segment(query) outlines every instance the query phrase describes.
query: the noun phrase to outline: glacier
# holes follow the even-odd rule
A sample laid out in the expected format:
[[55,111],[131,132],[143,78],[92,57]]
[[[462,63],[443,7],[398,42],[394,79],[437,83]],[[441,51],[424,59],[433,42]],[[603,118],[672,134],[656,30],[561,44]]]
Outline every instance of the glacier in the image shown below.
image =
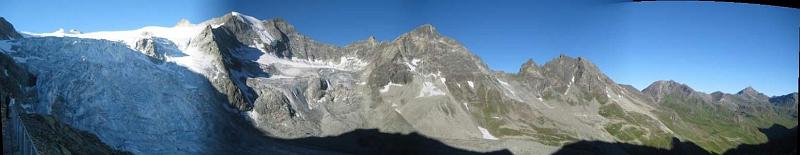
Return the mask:
[[255,130],[239,115],[225,111],[225,97],[212,87],[211,83],[201,74],[173,62],[158,64],[148,61],[147,56],[121,42],[93,39],[69,37],[34,37],[0,42],[0,47],[9,47],[2,50],[37,76],[37,89],[38,103],[28,110],[38,113],[53,115],[72,126],[96,134],[102,141],[110,146],[137,154],[211,154],[223,152],[230,153],[242,152],[247,153],[281,152],[287,150],[299,150],[285,145],[272,143]]

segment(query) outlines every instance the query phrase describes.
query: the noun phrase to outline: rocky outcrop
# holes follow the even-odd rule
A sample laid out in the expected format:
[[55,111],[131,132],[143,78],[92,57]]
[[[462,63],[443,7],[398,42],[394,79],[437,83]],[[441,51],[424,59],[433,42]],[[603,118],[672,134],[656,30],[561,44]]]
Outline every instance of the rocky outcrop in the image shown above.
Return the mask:
[[541,68],[531,59],[528,59],[520,68],[519,72],[518,73],[520,76],[525,77],[542,78]]
[[608,89],[612,89],[612,91],[618,91],[619,88],[605,75],[599,70],[599,68],[589,61],[581,57],[573,58],[561,54],[559,57],[546,63],[543,68],[545,72],[546,76],[555,78],[557,85],[561,87],[562,90],[556,90],[560,93],[562,93],[566,96],[574,92],[573,96],[585,100],[595,100],[601,102],[606,102],[609,100],[607,95]]
[[238,44],[230,39],[230,37],[224,33],[219,33],[222,31],[215,31],[210,25],[207,26],[191,41],[193,45],[199,48],[199,50],[204,51],[209,56],[211,61],[208,63],[212,66],[205,72],[207,77],[216,77],[214,78],[209,78],[213,86],[220,92],[226,95],[228,104],[238,110],[248,110],[252,108],[252,104],[247,98],[240,85],[235,83],[237,79],[235,79],[229,67],[235,62],[227,51],[232,46],[237,46]]
[[157,46],[153,38],[143,38],[135,42],[135,49],[144,52],[144,54],[148,56],[150,60],[151,61],[155,63],[163,63],[165,58],[165,53],[158,47]]
[[285,57],[311,61],[315,60],[328,61],[338,59],[346,54],[343,50],[333,45],[329,44],[320,43],[306,36],[302,35],[296,30],[294,26],[290,24],[286,21],[280,18],[263,21],[266,31],[270,33],[275,39],[274,43],[268,51],[275,53],[279,57]]
[[7,21],[6,20],[5,18],[1,17],[0,18],[0,40],[6,40],[17,39],[22,38],[22,35],[19,34],[13,26],[12,24]]

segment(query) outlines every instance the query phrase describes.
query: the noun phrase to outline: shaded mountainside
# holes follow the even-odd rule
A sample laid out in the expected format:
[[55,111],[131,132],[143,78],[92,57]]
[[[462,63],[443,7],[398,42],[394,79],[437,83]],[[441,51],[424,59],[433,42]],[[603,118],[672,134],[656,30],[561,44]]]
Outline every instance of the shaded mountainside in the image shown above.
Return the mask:
[[[623,143],[613,143],[598,141],[580,141],[566,145],[554,154],[558,155],[563,154],[584,154],[607,155],[631,154],[666,155],[703,155],[712,153],[705,150],[696,144],[691,142],[684,142],[680,141],[676,138],[672,138],[672,148],[667,149]],[[768,142],[757,144],[742,144],[721,154],[730,155],[764,154],[777,155],[786,155],[797,154],[797,127],[789,129],[779,125],[774,125],[768,128],[760,129],[760,132],[768,136]]]
[[417,133],[403,134],[399,134],[383,133],[375,129],[358,129],[337,136],[319,137],[311,137],[287,140],[279,140],[284,142],[316,148],[328,149],[332,151],[351,154],[454,154],[458,155],[475,154],[495,154],[500,155],[512,153],[507,150],[503,150],[488,152],[475,152],[451,147],[437,140],[426,137]]
[[[658,81],[641,91],[629,85],[617,84],[586,58],[561,55],[541,65],[528,59],[516,74],[493,71],[461,43],[440,33],[431,25],[421,25],[391,40],[382,41],[372,37],[343,46],[321,43],[301,34],[297,28],[282,19],[263,20],[233,12],[198,24],[182,21],[174,27],[147,27],[136,30],[52,35],[35,33],[30,37],[0,42],[3,64],[15,78],[4,79],[4,101],[23,89],[5,86],[6,81],[35,82],[37,91],[29,92],[30,100],[19,103],[29,107],[31,112],[48,115],[65,124],[94,135],[113,149],[128,151],[137,154],[234,153],[247,154],[280,153],[318,154],[323,153],[386,154],[443,154],[506,153],[525,154],[580,153],[595,149],[612,154],[622,153],[637,154],[646,153],[667,154],[722,153],[743,144],[757,144],[772,139],[757,130],[773,124],[797,126],[797,94],[769,98],[749,87],[736,94],[698,92],[686,85],[673,81]],[[16,73],[21,67],[30,72],[30,77]],[[6,65],[6,61],[16,62],[17,67]]]
[[779,125],[773,125],[768,128],[758,129],[767,136],[768,140],[766,143],[754,144],[746,144],[740,145],[733,149],[727,151],[723,154],[730,155],[762,154],[781,155],[797,154],[797,128],[796,126],[792,128],[788,129],[786,127]]
[[558,151],[552,154],[557,155],[587,154],[600,155],[620,155],[624,154],[637,155],[708,155],[712,154],[702,148],[691,142],[683,142],[673,137],[671,144],[672,148],[667,149],[647,146],[615,142],[591,141],[580,141],[568,144],[564,146]]
[[7,21],[6,20],[5,18],[1,17],[0,18],[0,40],[4,40],[17,39],[22,38],[22,35],[19,34],[13,26],[12,24]]

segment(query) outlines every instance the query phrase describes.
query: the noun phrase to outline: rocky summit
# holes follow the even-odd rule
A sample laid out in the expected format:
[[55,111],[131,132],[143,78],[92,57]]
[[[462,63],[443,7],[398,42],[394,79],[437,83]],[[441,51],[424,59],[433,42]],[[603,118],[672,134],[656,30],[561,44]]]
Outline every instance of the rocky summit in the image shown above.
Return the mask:
[[[764,143],[770,140],[757,129],[777,124],[790,128],[797,125],[797,93],[782,96],[768,97],[749,87],[736,94],[700,92],[676,81],[658,81],[641,91],[629,85],[619,84],[603,73],[601,69],[585,58],[561,55],[541,65],[531,60],[523,62],[518,73],[506,73],[493,70],[461,43],[438,32],[434,25],[421,25],[391,40],[380,40],[372,36],[341,47],[316,41],[283,19],[264,20],[234,12],[196,24],[183,20],[173,27],[146,27],[134,30],[59,34],[28,34],[23,38],[10,23],[0,17],[0,60],[4,71],[2,83],[4,153],[26,142],[6,137],[18,136],[19,128],[6,128],[6,118],[11,118],[6,107],[20,106],[18,115],[39,122],[20,124],[33,128],[25,131],[59,132],[71,130],[67,137],[46,141],[52,146],[41,146],[51,152],[71,152],[97,148],[100,153],[167,154],[446,154],[499,153],[528,154],[549,154],[564,151],[563,147],[592,142],[615,143],[659,149],[686,148],[682,142],[697,144],[698,152],[721,154],[740,145]],[[608,147],[606,152],[637,154],[644,150],[633,147]],[[58,143],[87,144],[88,148]],[[48,125],[60,128],[45,130]]]

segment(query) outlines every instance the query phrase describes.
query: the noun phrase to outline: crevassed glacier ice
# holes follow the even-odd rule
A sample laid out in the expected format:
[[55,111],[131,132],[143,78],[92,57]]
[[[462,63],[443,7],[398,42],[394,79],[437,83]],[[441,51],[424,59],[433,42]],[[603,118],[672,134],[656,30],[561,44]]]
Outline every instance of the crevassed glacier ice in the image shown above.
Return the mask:
[[[259,146],[268,141],[258,138],[259,133],[242,133],[249,131],[239,117],[224,110],[225,98],[217,92],[203,76],[173,63],[158,64],[147,61],[147,56],[131,49],[125,43],[102,40],[62,37],[42,37],[16,40],[12,43],[4,42],[3,44],[14,46],[7,53],[37,76],[37,92],[39,99],[33,110],[39,113],[46,113],[54,115],[70,125],[97,135],[103,142],[115,148],[130,151],[136,154],[189,154],[222,152],[233,153],[237,151],[246,152],[279,151],[287,148],[276,144],[264,145],[269,149],[259,150]],[[236,143],[247,143],[254,146],[237,148],[230,145],[242,145]]]

